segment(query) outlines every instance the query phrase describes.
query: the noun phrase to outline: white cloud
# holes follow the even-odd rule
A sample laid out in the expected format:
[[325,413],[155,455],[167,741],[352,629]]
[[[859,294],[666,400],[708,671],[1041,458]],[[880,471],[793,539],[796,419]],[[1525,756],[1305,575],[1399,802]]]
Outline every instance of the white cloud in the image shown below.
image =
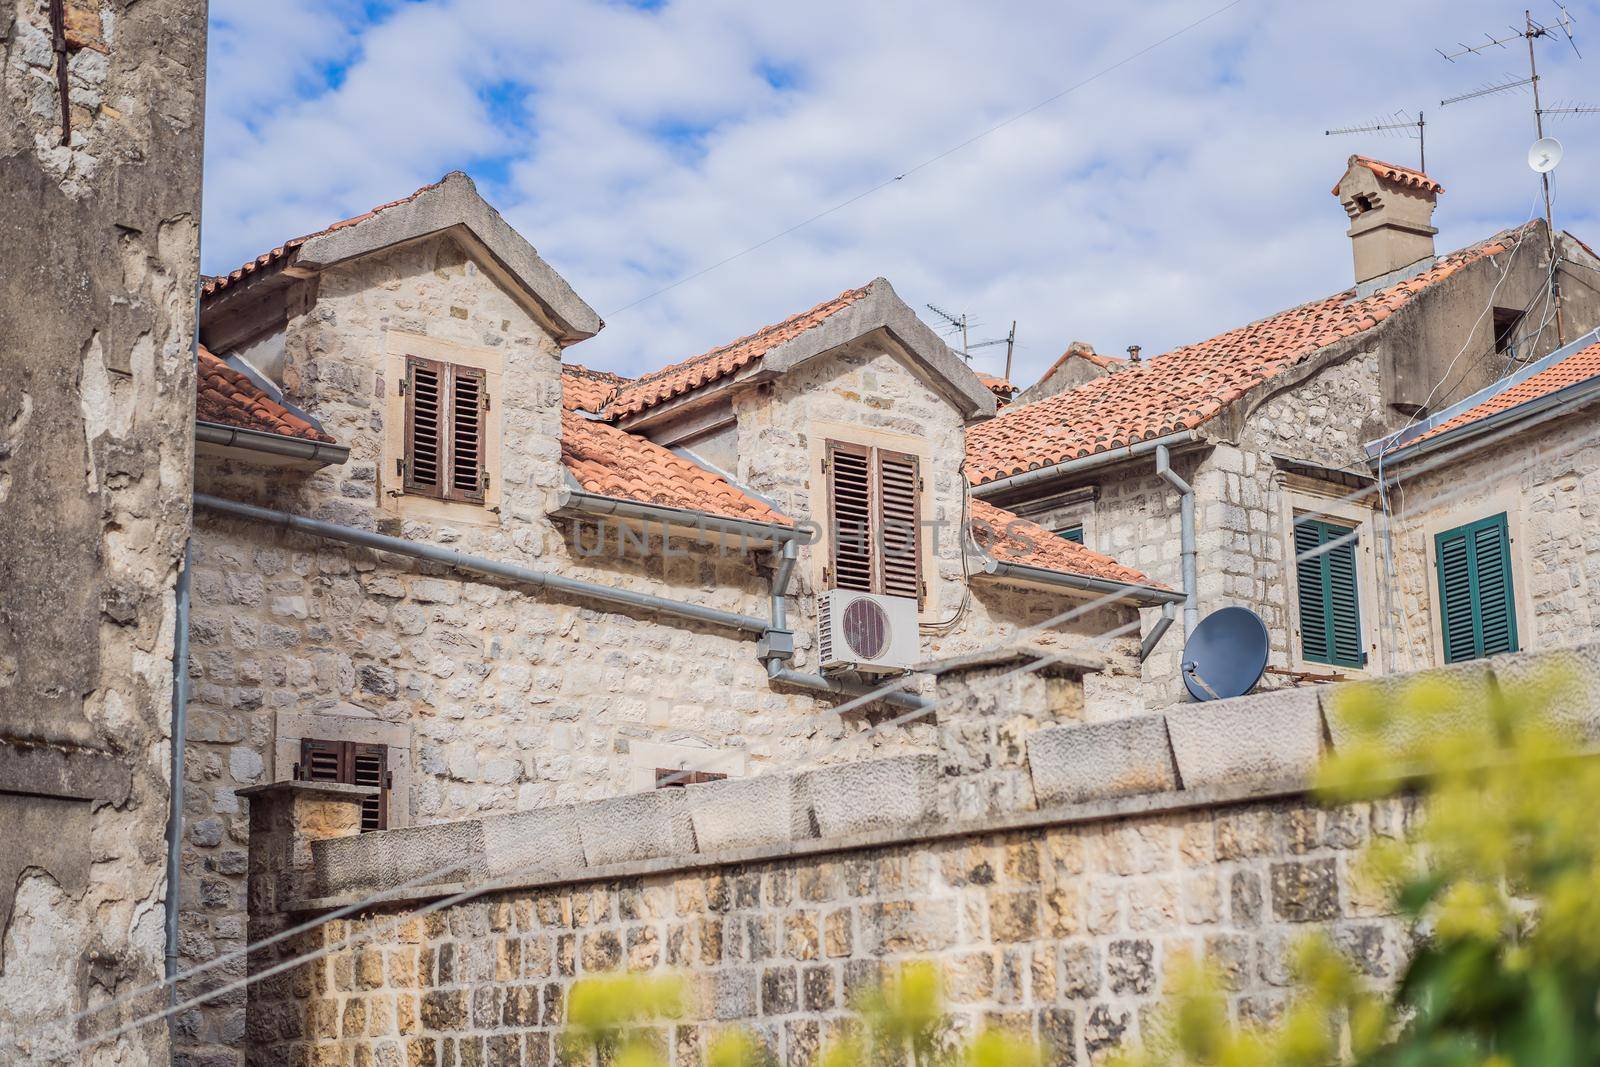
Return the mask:
[[[1327,191],[1354,150],[1413,163],[1413,141],[1325,137],[1322,130],[1408,107],[1429,113],[1429,169],[1448,187],[1438,215],[1440,248],[1456,247],[1526,218],[1537,188],[1522,159],[1532,133],[1527,98],[1512,93],[1440,110],[1438,100],[1518,67],[1513,53],[1446,64],[1431,50],[1506,22],[1499,0],[1430,5],[1243,3],[1101,79],[787,237],[619,314],[615,310],[908,169],[1198,18],[1221,0],[1166,0],[1138,5],[879,3],[742,4],[727,0],[680,0],[653,11],[606,3],[423,0],[368,17],[365,7],[216,0],[214,17],[206,198],[206,268],[222,270],[282,240],[395,197],[460,166],[610,323],[572,359],[637,374],[728,340],[882,273],[908,301],[969,311],[988,337],[1019,321],[1019,380],[1030,380],[1074,338],[1114,353],[1137,342],[1150,354],[1344,287],[1351,271],[1343,215]],[[1560,173],[1560,222],[1581,233],[1596,231],[1597,120],[1577,118],[1556,129],[1570,150]],[[1565,45],[1540,44],[1548,94],[1577,97],[1591,80]]]

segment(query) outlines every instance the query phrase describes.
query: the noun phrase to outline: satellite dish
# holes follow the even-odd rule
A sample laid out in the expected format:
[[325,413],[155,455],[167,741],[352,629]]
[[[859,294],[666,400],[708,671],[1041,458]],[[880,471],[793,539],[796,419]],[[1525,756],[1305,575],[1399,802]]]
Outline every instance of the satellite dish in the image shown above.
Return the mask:
[[1267,664],[1270,637],[1265,624],[1254,612],[1242,607],[1225,607],[1207,616],[1187,639],[1181,661],[1184,684],[1195,701],[1203,701],[1241,696],[1249,692],[1260,680]]
[[1562,161],[1564,150],[1560,142],[1552,137],[1542,137],[1531,145],[1528,154],[1528,164],[1535,172],[1543,174],[1552,171]]

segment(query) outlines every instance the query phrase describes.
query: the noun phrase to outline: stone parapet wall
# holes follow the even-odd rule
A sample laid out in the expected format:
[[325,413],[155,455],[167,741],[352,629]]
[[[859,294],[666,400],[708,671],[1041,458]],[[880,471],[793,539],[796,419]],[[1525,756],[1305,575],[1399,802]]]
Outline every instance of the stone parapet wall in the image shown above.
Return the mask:
[[[572,981],[614,969],[683,974],[695,994],[692,1012],[660,1035],[681,1064],[699,1064],[710,1033],[730,1023],[753,1029],[786,1064],[807,1064],[846,1020],[849,995],[898,962],[931,957],[943,971],[957,1028],[1007,1024],[1054,1044],[1057,1062],[1085,1062],[1139,1030],[1158,997],[1161,977],[1181,953],[1207,956],[1223,968],[1239,1018],[1270,1018],[1283,1006],[1291,944],[1306,929],[1323,928],[1375,982],[1394,978],[1408,953],[1409,933],[1351,874],[1359,849],[1372,838],[1406,835],[1415,811],[1407,799],[1320,809],[1305,796],[1305,779],[1323,748],[1345,736],[1325,715],[1334,689],[1273,693],[1111,723],[1045,727],[1026,737],[1031,804],[974,821],[951,818],[950,762],[929,754],[645,795],[404,832],[328,838],[311,846],[310,897],[288,906],[300,919],[401,884],[447,862],[457,867],[436,886],[411,886],[297,940],[291,951],[333,950],[326,957],[260,983],[248,1025],[261,1062],[549,1063]],[[1510,657],[1443,673],[1461,692],[1480,691],[1558,658],[1581,677],[1588,703],[1561,711],[1591,739],[1600,714],[1593,695],[1600,656],[1592,647],[1550,658]]]

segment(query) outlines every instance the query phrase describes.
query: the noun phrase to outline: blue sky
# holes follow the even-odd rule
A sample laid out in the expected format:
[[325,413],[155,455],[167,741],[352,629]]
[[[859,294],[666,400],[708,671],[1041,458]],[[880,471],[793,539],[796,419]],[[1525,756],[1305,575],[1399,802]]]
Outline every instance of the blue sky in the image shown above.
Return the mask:
[[[1524,157],[1533,136],[1529,97],[1514,91],[1440,109],[1439,100],[1524,70],[1522,55],[1508,50],[1447,64],[1432,50],[1506,29],[1522,8],[1491,1],[1315,4],[1245,0],[1091,83],[916,171],[890,180],[1216,10],[1225,0],[1154,0],[1134,6],[1018,0],[1000,4],[817,0],[801,5],[682,0],[631,4],[554,0],[212,0],[203,268],[221,272],[284,240],[405,194],[455,168],[472,173],[482,191],[609,322],[601,335],[567,352],[572,360],[633,375],[687,357],[883,274],[914,307],[931,303],[972,316],[976,340],[1019,326],[1017,381],[1029,382],[1074,339],[1113,354],[1139,343],[1149,355],[1346,287],[1352,278],[1344,215],[1328,191],[1353,151],[1415,165],[1416,143],[1396,136],[1324,137],[1324,130],[1420,107],[1428,116],[1428,170],[1447,187],[1436,218],[1442,251],[1528,219],[1538,190]],[[1600,115],[1557,122],[1568,156],[1557,173],[1557,222],[1594,244],[1600,237]],[[1585,63],[1562,40],[1539,43],[1546,101],[1600,102],[1600,3],[1572,3]],[[703,276],[651,294],[886,181],[884,188]],[[999,371],[1003,346],[982,349],[978,368]]]

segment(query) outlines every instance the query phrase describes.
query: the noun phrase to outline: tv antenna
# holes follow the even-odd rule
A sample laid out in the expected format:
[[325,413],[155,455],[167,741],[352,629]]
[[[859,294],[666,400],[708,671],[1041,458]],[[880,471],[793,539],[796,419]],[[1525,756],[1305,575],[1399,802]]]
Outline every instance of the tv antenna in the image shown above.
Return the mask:
[[1365,125],[1350,126],[1326,130],[1325,136],[1361,134],[1372,133],[1389,134],[1401,131],[1415,130],[1415,134],[1405,134],[1415,138],[1419,143],[1419,170],[1426,172],[1425,137],[1425,128],[1426,124],[1423,112],[1419,110],[1415,119],[1410,118],[1409,113],[1402,111]]
[[1011,374],[1016,332],[1016,320],[1013,320],[1008,335],[1004,337],[989,339],[973,343],[968,350],[1006,344],[1006,356],[1004,378],[1008,383],[1011,379]]
[[1520,39],[1526,43],[1529,74],[1526,78],[1509,77],[1480,87],[1475,90],[1441,101],[1441,107],[1527,86],[1531,87],[1537,140],[1534,147],[1546,146],[1542,152],[1530,151],[1529,162],[1540,176],[1547,228],[1547,252],[1551,263],[1550,282],[1559,345],[1565,345],[1564,319],[1557,269],[1557,250],[1550,189],[1550,172],[1559,161],[1559,154],[1553,154],[1545,143],[1544,119],[1546,115],[1587,114],[1600,112],[1600,108],[1575,105],[1547,109],[1542,106],[1535,45],[1537,39],[1563,37],[1581,59],[1573,34],[1574,18],[1561,3],[1556,1],[1558,16],[1553,25],[1545,25],[1533,19],[1530,10],[1526,10],[1522,29],[1512,26],[1508,35],[1498,37],[1486,33],[1484,42],[1470,45],[1462,43],[1456,52],[1437,51],[1445,60],[1453,62],[1467,55],[1482,55],[1495,48],[1506,49],[1509,43]]
[[958,316],[930,303],[925,305],[928,309],[946,321],[948,330],[952,333],[959,329],[962,339],[961,354],[964,360],[970,363],[970,357],[968,349],[968,315],[964,312]]

